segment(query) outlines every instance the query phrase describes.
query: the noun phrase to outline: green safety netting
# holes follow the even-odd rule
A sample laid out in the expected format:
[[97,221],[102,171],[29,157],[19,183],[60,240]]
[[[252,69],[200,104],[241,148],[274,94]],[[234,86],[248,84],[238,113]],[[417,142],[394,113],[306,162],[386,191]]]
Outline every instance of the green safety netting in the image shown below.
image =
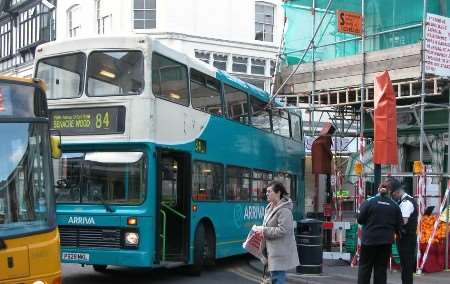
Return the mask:
[[[367,52],[416,43],[421,40],[422,32],[422,16],[423,0],[365,0],[365,24],[367,37],[365,44]],[[282,57],[288,65],[297,64],[304,53],[313,35],[313,29],[317,27],[324,13],[329,0],[315,0],[315,9],[312,9],[313,0],[287,0],[283,5],[287,19],[287,24],[284,36],[285,43]],[[315,40],[315,49],[308,52],[305,57],[306,62],[330,59],[345,56],[354,55],[361,52],[361,41],[359,37],[349,34],[337,32],[336,15],[337,9],[362,13],[361,0],[334,0],[320,28]],[[427,12],[449,17],[450,13],[450,4],[448,0],[428,0]],[[315,18],[313,15],[315,10]]]

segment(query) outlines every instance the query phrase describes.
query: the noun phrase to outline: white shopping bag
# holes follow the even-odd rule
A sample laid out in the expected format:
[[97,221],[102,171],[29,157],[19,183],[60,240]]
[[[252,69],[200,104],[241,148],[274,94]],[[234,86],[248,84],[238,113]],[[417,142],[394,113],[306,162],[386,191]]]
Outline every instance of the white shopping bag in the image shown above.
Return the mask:
[[257,232],[255,229],[256,226],[253,226],[248,235],[246,240],[243,244],[243,248],[251,254],[262,261],[264,264],[266,259],[263,254],[263,235],[261,232]]

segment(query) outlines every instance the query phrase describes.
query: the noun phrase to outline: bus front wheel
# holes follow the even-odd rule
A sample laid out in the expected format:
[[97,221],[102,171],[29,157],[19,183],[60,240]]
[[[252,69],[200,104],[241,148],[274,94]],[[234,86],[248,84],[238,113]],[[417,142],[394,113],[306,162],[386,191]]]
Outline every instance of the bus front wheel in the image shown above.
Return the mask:
[[93,265],[93,269],[98,272],[105,272],[107,267],[107,265]]
[[194,239],[194,244],[193,263],[190,268],[190,274],[194,276],[200,276],[204,265],[208,263],[213,254],[213,245],[211,241],[212,237],[207,234],[209,234],[205,227],[206,226],[202,223],[197,226]]

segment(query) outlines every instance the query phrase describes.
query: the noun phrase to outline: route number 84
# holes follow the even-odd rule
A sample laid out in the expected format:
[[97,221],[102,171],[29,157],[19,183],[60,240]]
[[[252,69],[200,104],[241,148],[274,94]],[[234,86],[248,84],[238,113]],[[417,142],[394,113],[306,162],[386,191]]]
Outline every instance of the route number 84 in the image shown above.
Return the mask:
[[96,114],[95,123],[96,128],[109,128],[110,126],[110,121],[109,112],[104,112],[106,113],[98,113]]

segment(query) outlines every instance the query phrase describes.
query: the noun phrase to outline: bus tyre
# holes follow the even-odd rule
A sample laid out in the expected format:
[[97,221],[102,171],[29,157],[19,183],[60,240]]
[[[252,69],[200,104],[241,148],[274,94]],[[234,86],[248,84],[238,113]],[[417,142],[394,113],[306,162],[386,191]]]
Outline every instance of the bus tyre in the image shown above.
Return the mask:
[[93,269],[97,272],[105,272],[107,267],[107,265],[93,265]]
[[190,267],[189,271],[192,276],[200,276],[204,265],[206,264],[207,260],[210,256],[210,250],[212,246],[210,242],[211,238],[207,238],[204,224],[199,224],[196,230],[194,240],[194,244],[193,263]]

